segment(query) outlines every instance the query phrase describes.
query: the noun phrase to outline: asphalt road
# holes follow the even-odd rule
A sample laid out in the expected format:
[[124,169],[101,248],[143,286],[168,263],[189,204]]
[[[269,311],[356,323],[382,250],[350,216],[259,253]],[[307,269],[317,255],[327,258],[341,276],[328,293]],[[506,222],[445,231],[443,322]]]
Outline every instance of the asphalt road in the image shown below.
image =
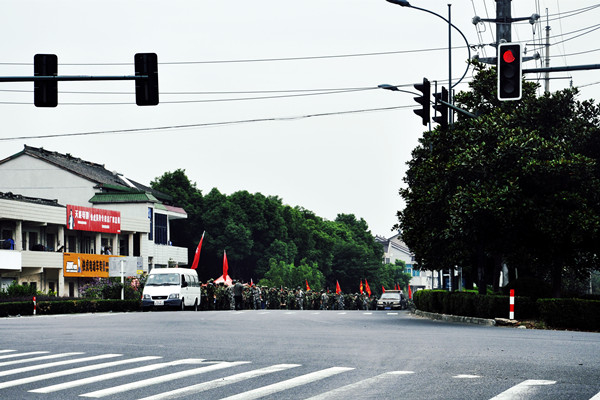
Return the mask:
[[412,316],[406,312],[320,311],[264,311],[117,313],[28,317],[0,319],[0,399],[71,399],[94,398],[116,399],[167,398],[202,399],[448,399],[539,399],[600,400],[600,333],[529,330],[438,322]]

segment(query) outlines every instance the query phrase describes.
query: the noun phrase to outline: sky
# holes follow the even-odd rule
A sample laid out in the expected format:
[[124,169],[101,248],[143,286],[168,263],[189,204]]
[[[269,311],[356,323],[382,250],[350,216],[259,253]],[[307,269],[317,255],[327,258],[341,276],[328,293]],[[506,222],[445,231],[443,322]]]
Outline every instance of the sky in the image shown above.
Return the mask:
[[[331,221],[341,212],[365,219],[373,235],[392,237],[397,211],[405,206],[397,191],[406,184],[403,180],[412,151],[426,128],[412,111],[418,107],[411,94],[378,89],[379,84],[397,85],[410,92],[424,77],[448,86],[448,26],[440,17],[380,0],[305,0],[298,2],[279,0],[163,0],[52,0],[1,0],[0,31],[0,76],[32,76],[34,54],[57,54],[59,75],[133,76],[134,53],[154,52],[158,57],[160,105],[148,107],[135,106],[134,81],[59,82],[59,105],[55,108],[36,108],[33,104],[33,82],[13,83],[0,82],[0,160],[21,151],[24,145],[42,147],[103,165],[145,185],[163,174],[181,168],[205,195],[214,187],[226,195],[240,190],[280,197],[284,204],[304,207]],[[521,42],[529,55],[544,50],[538,45],[545,40],[545,25],[550,25],[550,66],[597,64],[600,39],[598,1],[521,0],[512,2],[513,18],[542,14],[541,24],[513,23],[512,39]],[[495,0],[460,0],[451,4],[451,20],[473,46],[472,55],[495,56],[496,27],[492,23],[472,24],[472,17],[495,18]],[[552,73],[551,92],[573,85],[581,88],[580,100],[600,98],[599,71]],[[452,31],[452,77],[455,85],[466,69],[467,49],[463,37]],[[410,3],[448,18],[448,1],[414,1]],[[470,69],[456,90],[467,90],[472,74]],[[529,61],[523,68],[541,67],[540,61]]]

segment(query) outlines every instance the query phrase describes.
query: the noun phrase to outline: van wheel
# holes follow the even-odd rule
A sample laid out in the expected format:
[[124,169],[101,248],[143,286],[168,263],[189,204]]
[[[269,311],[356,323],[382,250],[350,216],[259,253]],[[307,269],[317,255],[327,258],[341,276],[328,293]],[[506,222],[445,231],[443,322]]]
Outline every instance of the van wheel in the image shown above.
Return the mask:
[[183,311],[185,311],[185,303],[183,297],[181,301],[181,306],[180,310]]
[[197,312],[198,310],[198,301],[196,298],[194,305],[193,311]]

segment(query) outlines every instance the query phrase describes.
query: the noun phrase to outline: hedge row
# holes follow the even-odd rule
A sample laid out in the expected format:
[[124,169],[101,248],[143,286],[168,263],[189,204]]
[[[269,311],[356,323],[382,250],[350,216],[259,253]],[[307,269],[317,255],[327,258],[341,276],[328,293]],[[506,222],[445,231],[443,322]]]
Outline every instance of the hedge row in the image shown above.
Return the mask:
[[[110,312],[111,311],[116,312],[139,311],[141,308],[141,301],[137,299],[135,300],[97,300],[84,299],[80,300],[37,301],[36,314],[41,315],[81,313]],[[14,302],[0,303],[0,317],[14,316],[19,315],[33,315],[33,301],[25,301],[23,302]]]
[[[515,319],[521,320],[536,319],[543,321],[550,327],[600,331],[600,301],[579,299],[540,299],[536,300],[526,297],[515,297]],[[509,296],[480,295],[475,293],[461,292],[451,292],[439,290],[422,290],[415,293],[414,302],[417,309],[435,313],[484,318],[509,318]]]

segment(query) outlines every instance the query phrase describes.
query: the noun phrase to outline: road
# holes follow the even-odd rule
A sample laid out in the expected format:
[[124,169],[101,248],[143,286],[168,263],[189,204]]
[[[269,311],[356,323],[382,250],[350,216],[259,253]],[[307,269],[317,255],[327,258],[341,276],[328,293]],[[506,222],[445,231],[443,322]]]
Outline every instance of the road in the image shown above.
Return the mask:
[[116,313],[25,317],[0,319],[0,399],[71,399],[94,398],[117,399],[251,399],[255,398],[276,399],[539,399],[600,400],[600,333],[530,330],[439,322],[413,316],[405,312],[247,310],[249,311]]

